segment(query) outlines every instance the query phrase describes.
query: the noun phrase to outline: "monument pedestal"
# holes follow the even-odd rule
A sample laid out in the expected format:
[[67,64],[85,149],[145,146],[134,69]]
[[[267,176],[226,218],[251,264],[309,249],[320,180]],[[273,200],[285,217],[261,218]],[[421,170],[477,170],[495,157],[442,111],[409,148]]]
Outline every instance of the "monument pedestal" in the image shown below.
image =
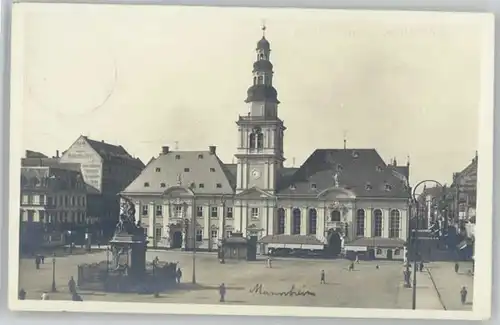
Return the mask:
[[118,258],[118,265],[128,265],[128,275],[135,277],[140,277],[144,275],[146,267],[146,243],[144,236],[134,235],[126,233],[119,233],[121,234],[116,234],[110,242],[111,248],[113,252],[122,252]]

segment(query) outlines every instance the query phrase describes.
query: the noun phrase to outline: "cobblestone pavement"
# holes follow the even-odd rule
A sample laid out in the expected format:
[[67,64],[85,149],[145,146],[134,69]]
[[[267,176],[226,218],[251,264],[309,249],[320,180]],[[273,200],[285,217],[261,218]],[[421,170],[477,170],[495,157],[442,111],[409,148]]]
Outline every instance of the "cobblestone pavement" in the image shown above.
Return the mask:
[[[412,304],[412,290],[403,287],[403,264],[396,261],[361,262],[355,265],[355,270],[350,273],[347,269],[349,262],[344,260],[283,259],[273,259],[273,268],[266,268],[264,261],[248,262],[227,261],[225,265],[219,264],[215,255],[206,253],[196,253],[196,285],[191,284],[192,268],[192,253],[168,251],[148,251],[146,259],[151,260],[157,255],[160,260],[179,262],[184,276],[178,289],[160,294],[160,298],[155,298],[151,295],[127,294],[116,294],[92,292],[81,292],[83,300],[173,303],[196,303],[211,304],[218,303],[218,287],[223,281],[227,287],[226,304],[272,305],[373,308],[410,309]],[[40,270],[35,270],[33,259],[22,259],[20,263],[20,286],[26,290],[28,299],[39,299],[42,292],[50,289],[52,278],[52,268],[51,259],[46,259]],[[56,262],[56,281],[58,292],[49,294],[51,299],[71,299],[66,286],[70,276],[76,276],[76,264],[96,262],[107,259],[105,253],[99,252],[91,254],[58,258]],[[417,288],[417,309],[443,309],[431,282],[425,273],[418,274],[419,284]],[[294,286],[295,290],[306,290],[315,294],[306,296],[284,296],[253,293],[249,290],[259,284],[263,285],[261,290],[271,292],[287,292]],[[321,270],[325,270],[327,284],[319,284]],[[376,270],[376,263],[381,267]]]
[[[469,275],[467,271],[472,270],[472,262],[460,262],[460,269],[458,273],[454,273],[454,262],[431,262],[427,267],[428,270],[433,279],[445,308],[448,310],[463,310],[468,311],[472,310],[472,303],[474,286],[473,283],[473,276]],[[467,301],[466,305],[462,305],[460,299],[460,291],[462,286],[466,286],[468,291]]]

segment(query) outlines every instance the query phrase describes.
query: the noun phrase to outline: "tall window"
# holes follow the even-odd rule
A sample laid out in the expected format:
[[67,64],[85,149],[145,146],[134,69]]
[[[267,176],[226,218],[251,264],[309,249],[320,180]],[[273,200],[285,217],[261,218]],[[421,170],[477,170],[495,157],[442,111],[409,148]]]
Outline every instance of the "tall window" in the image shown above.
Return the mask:
[[333,210],[331,213],[331,221],[334,222],[340,222],[341,218],[341,214],[339,210]]
[[226,210],[227,208],[226,213],[226,218],[228,219],[232,219],[233,217],[233,208],[231,207],[227,207]]
[[251,149],[255,148],[256,142],[256,135],[255,133],[251,133],[249,139],[249,146]]
[[293,219],[292,234],[297,235],[295,234],[300,234],[301,222],[301,214],[300,209],[296,208],[294,209],[293,210]]
[[143,205],[142,208],[142,215],[148,215],[148,205]]
[[262,149],[263,147],[263,134],[259,132],[258,134],[257,132],[257,149]]
[[316,209],[312,208],[310,209],[309,210],[309,229],[308,234],[316,234],[317,222],[317,213]]
[[197,217],[203,217],[203,206],[197,206]]
[[264,79],[263,76],[258,76],[258,84],[263,84]]
[[399,238],[400,232],[400,214],[399,210],[392,210],[391,213],[390,218],[390,222],[389,237],[392,238]]
[[161,216],[162,214],[162,205],[156,205],[156,216]]
[[174,214],[176,218],[182,218],[183,216],[183,209],[182,205],[176,205],[174,209]]
[[161,239],[162,233],[162,228],[156,228],[155,232],[156,232],[155,234],[157,241],[160,237]]
[[258,219],[259,217],[259,208],[251,208],[251,218],[254,219]]
[[285,220],[286,216],[285,215],[285,211],[283,208],[279,208],[277,212],[278,218],[278,225],[277,234],[284,234],[285,230]]
[[218,216],[218,211],[217,207],[211,207],[211,217],[213,218],[217,218]]
[[196,242],[202,242],[203,240],[203,230],[201,229],[197,229],[196,232]]
[[356,236],[360,237],[364,237],[365,219],[365,212],[363,209],[359,209],[357,212],[356,223]]
[[383,227],[382,211],[378,209],[374,211],[374,237],[381,237],[382,235],[382,225]]

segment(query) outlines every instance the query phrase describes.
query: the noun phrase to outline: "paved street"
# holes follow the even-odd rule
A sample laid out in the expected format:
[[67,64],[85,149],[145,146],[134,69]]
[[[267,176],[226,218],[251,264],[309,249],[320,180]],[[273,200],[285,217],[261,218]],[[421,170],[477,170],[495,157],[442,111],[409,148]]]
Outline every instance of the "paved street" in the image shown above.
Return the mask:
[[[402,275],[403,267],[402,263],[394,261],[380,261],[378,271],[375,262],[362,262],[356,265],[356,270],[352,272],[347,271],[348,261],[341,260],[274,259],[272,268],[266,268],[264,261],[250,262],[241,262],[229,261],[224,265],[219,264],[214,254],[198,253],[196,259],[196,272],[197,285],[191,284],[192,266],[192,254],[182,252],[148,251],[147,258],[151,261],[155,256],[164,261],[178,261],[183,271],[184,277],[179,289],[166,293],[162,293],[160,298],[154,298],[150,295],[93,293],[82,292],[83,300],[122,301],[172,303],[202,303],[207,304],[218,303],[218,285],[223,282],[227,285],[227,304],[319,306],[332,307],[383,308],[405,309],[411,308],[411,290],[403,287]],[[28,293],[28,299],[38,299],[43,291],[50,289],[52,278],[52,268],[50,259],[46,260],[40,271],[35,269],[32,259],[22,259],[20,270],[20,284]],[[91,263],[107,259],[104,252],[91,254],[58,258],[56,264],[56,279],[59,293],[50,294],[51,299],[70,299],[66,284],[71,275],[76,276],[76,265],[80,263]],[[418,272],[417,309],[443,309],[442,305],[427,272]],[[278,293],[289,291],[294,285],[294,291],[309,291],[313,295],[301,296],[286,296],[252,293],[251,289],[261,283],[263,291]],[[439,268],[440,281],[444,281],[443,291],[455,292],[448,288],[446,270],[453,270],[452,266]],[[321,269],[326,271],[326,285],[319,284]]]

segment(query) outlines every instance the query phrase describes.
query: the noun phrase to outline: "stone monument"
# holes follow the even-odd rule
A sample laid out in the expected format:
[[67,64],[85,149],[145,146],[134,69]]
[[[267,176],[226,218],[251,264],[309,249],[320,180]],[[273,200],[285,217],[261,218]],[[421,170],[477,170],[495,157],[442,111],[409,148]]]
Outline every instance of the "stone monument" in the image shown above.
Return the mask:
[[147,242],[144,230],[140,225],[140,221],[135,221],[135,207],[131,200],[127,198],[121,197],[119,222],[117,223],[114,235],[110,243],[111,255],[110,271],[118,271],[133,277],[142,277],[146,269],[146,250]]

